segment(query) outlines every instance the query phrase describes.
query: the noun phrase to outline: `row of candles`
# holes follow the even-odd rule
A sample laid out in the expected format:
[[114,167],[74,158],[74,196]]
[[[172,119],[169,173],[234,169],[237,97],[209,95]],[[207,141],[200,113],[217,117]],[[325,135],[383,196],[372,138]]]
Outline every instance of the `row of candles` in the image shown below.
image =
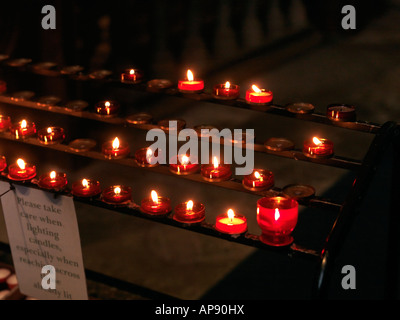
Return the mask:
[[[298,203],[295,199],[284,196],[276,196],[272,197],[263,197],[257,201],[257,220],[262,232],[260,240],[268,245],[277,246],[289,245],[293,241],[292,232],[297,224],[298,214]],[[132,200],[132,187],[121,185],[113,185],[102,190],[99,181],[85,178],[72,184],[71,195],[81,198],[90,198],[100,196],[101,200],[111,205],[128,205]],[[225,213],[218,215],[215,224],[215,229],[223,234],[239,235],[247,232],[247,220],[245,216],[235,213],[231,208]],[[199,202],[188,200],[177,205],[174,210],[173,219],[186,225],[201,223],[205,218],[205,206]],[[36,177],[36,165],[26,163],[22,158],[7,166],[6,157],[0,156],[0,172],[4,172],[8,168],[7,178],[14,181],[30,181]],[[164,216],[172,212],[170,199],[159,195],[156,190],[152,190],[149,197],[142,200],[140,207],[141,212],[154,216]],[[37,184],[40,188],[59,191],[64,190],[68,183],[66,173],[52,171],[47,173],[40,175]],[[255,179],[248,180],[249,184],[254,187],[267,184],[273,184],[273,174],[265,171],[255,171],[253,175]]]

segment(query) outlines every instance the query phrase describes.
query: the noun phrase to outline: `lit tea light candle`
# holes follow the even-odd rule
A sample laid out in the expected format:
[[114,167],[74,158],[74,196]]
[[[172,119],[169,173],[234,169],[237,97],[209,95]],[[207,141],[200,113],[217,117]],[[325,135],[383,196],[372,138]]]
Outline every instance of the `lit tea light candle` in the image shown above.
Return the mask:
[[262,234],[259,239],[264,243],[273,246],[283,246],[291,244],[293,242],[293,238],[291,234],[297,224],[298,216],[298,202],[292,198],[278,197],[263,197],[257,201],[257,221],[262,231]]
[[152,190],[149,198],[146,198],[141,201],[141,206],[140,208],[142,212],[153,215],[164,215],[170,212],[171,210],[170,199],[163,197],[159,196],[155,190]]
[[199,170],[199,166],[197,163],[193,163],[191,162],[191,158],[193,162],[197,162],[198,161],[193,161],[193,158],[186,155],[179,155],[176,157],[178,163],[174,164],[175,163],[170,163],[169,166],[171,172],[176,174],[179,175],[186,175],[195,173]]
[[254,169],[252,173],[252,174],[244,176],[242,183],[245,188],[252,191],[259,191],[271,188],[274,184],[274,176],[272,172],[268,170],[262,169]]
[[2,132],[10,130],[11,126],[11,118],[8,116],[4,115],[0,115],[0,132]]
[[81,197],[93,197],[99,195],[101,192],[100,182],[95,180],[89,179],[82,179],[81,181],[77,181],[72,184],[72,193],[74,196]]
[[112,204],[119,204],[124,205],[129,202],[131,201],[132,197],[131,192],[132,194],[132,190],[130,187],[121,185],[115,185],[107,188],[103,190],[102,195],[102,200],[107,203]]
[[4,171],[7,166],[7,164],[5,156],[0,156],[0,172]]
[[99,101],[95,106],[95,110],[96,114],[103,116],[114,116],[118,114],[120,106],[118,102],[114,101]]
[[259,89],[256,85],[252,85],[251,89],[247,90],[246,93],[246,102],[250,104],[254,104],[263,105],[272,103],[273,99],[273,95],[272,91],[270,91],[263,89]]
[[194,76],[191,70],[187,70],[187,78],[183,80],[179,80],[178,83],[178,90],[184,93],[197,93],[203,91],[204,87],[204,81],[199,79],[194,79]]
[[102,153],[109,159],[114,159],[126,157],[130,154],[130,148],[128,143],[123,141],[120,141],[118,137],[117,136],[114,140],[106,142],[102,145]]
[[193,223],[198,223],[204,220],[205,218],[205,207],[203,204],[190,200],[185,202],[181,203],[175,207],[173,218],[175,220],[182,223],[192,224]]
[[133,84],[140,83],[143,79],[143,73],[141,70],[132,68],[131,69],[127,69],[122,73],[121,74],[121,81],[122,83]]
[[333,142],[329,140],[325,139],[320,139],[316,137],[313,137],[313,139],[305,141],[303,147],[303,152],[307,157],[316,158],[328,158],[332,156],[333,154]]
[[329,119],[335,121],[339,121],[348,122],[355,121],[356,117],[356,109],[354,106],[346,104],[332,104],[327,107],[327,112],[326,114]]
[[45,128],[38,131],[37,136],[40,142],[44,144],[52,144],[61,143],[65,138],[65,133],[63,128],[59,127],[47,127],[49,128]]
[[63,188],[67,185],[67,179],[66,174],[61,172],[52,171],[49,173],[44,174],[39,177],[39,179],[38,186],[45,189],[54,189],[59,190]]
[[153,167],[158,165],[159,164],[156,157],[157,157],[159,153],[157,149],[153,154],[153,151],[149,148],[141,148],[136,151],[134,157],[137,164],[142,167]]
[[227,180],[231,177],[232,173],[231,170],[230,165],[224,164],[220,164],[217,157],[213,157],[213,163],[210,165],[203,165],[201,169],[201,173],[203,178],[204,179],[211,182],[218,182],[222,181]]
[[214,86],[213,91],[213,97],[217,99],[225,100],[229,100],[236,99],[239,97],[240,93],[240,88],[238,85],[232,84],[228,81],[224,84],[219,84]]
[[8,178],[12,180],[19,181],[29,180],[35,177],[36,175],[36,168],[34,165],[27,163],[22,159],[18,159],[15,163],[11,164],[8,169]]
[[241,234],[247,231],[247,220],[245,216],[235,214],[233,210],[229,209],[226,214],[217,215],[215,227],[219,232],[235,235],[236,234]]
[[37,133],[36,132],[36,126],[34,122],[29,122],[25,119],[11,126],[11,133],[14,134],[14,135],[16,139],[21,139],[26,138],[32,136]]

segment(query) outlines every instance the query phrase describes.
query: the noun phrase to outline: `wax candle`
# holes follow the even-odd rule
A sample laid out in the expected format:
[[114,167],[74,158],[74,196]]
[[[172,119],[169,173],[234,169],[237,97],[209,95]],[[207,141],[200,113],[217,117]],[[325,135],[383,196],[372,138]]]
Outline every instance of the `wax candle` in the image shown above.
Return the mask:
[[259,89],[256,85],[252,85],[251,89],[247,90],[246,93],[246,102],[250,104],[256,104],[263,105],[272,103],[273,99],[273,95],[272,91],[270,91],[263,89]]
[[27,163],[22,159],[18,159],[15,163],[10,165],[8,169],[8,175],[9,179],[13,180],[18,181],[30,180],[36,176],[36,168],[34,165]]
[[150,124],[153,118],[154,117],[150,114],[145,112],[140,112],[126,117],[125,119],[127,123],[135,125]]
[[170,199],[169,199],[165,197],[158,196],[157,192],[153,189],[149,198],[146,198],[141,201],[141,206],[140,208],[142,212],[153,215],[164,215],[170,212],[171,210]]
[[325,139],[320,139],[316,137],[313,138],[313,139],[305,141],[303,147],[303,152],[307,157],[316,158],[327,158],[332,156],[333,154],[333,142],[329,140]]
[[232,173],[231,170],[230,165],[224,164],[220,164],[217,157],[213,157],[213,163],[208,165],[203,165],[201,169],[201,174],[203,178],[204,179],[210,182],[218,182],[222,181],[227,180],[231,177]]
[[11,118],[8,116],[4,115],[0,115],[0,132],[8,131],[11,127]]
[[89,179],[82,179],[81,181],[77,181],[72,184],[72,193],[74,196],[81,197],[93,197],[99,195],[101,192],[100,182],[95,180]]
[[179,155],[176,157],[177,161],[174,161],[178,163],[170,163],[169,166],[170,171],[175,174],[180,175],[186,175],[198,172],[199,166],[197,162],[197,161],[193,156],[189,156],[185,154],[186,155]]
[[65,133],[63,128],[59,127],[48,127],[38,131],[37,136],[40,142],[44,144],[52,144],[61,143],[65,138]]
[[154,152],[149,148],[141,148],[136,151],[134,157],[137,164],[142,167],[153,167],[159,165],[158,156],[160,151],[156,150]]
[[298,216],[298,205],[297,201],[291,198],[279,197],[263,197],[257,201],[257,221],[262,231],[262,234],[259,239],[264,243],[273,246],[283,246],[291,244],[293,241],[292,232],[297,224]]
[[199,79],[195,79],[193,74],[191,70],[187,70],[187,78],[182,80],[178,80],[178,89],[180,92],[187,93],[197,93],[203,91],[204,87],[204,81]]
[[118,102],[114,101],[101,101],[97,103],[96,102],[95,109],[96,114],[103,116],[114,116],[118,114],[120,106]]
[[161,92],[165,91],[173,86],[173,82],[167,79],[154,79],[147,82],[147,90],[151,92]]
[[190,200],[179,204],[175,207],[173,218],[173,219],[179,222],[190,224],[194,223],[198,223],[204,220],[205,218],[205,206],[201,203]]
[[327,107],[327,112],[326,114],[328,118],[334,121],[341,121],[346,122],[355,121],[356,117],[356,110],[354,106],[346,104],[332,104]]
[[233,210],[229,209],[226,214],[222,214],[217,216],[216,220],[215,229],[223,233],[232,234],[239,234],[243,233],[247,231],[247,220],[245,216],[235,214]]
[[142,71],[138,69],[131,68],[129,69],[125,69],[121,75],[121,81],[122,83],[133,84],[140,83],[143,79],[143,73]]
[[11,129],[11,133],[14,134],[15,138],[17,139],[21,139],[26,138],[32,136],[37,133],[36,132],[36,126],[34,122],[29,122],[25,119],[21,121],[12,125]]
[[213,91],[213,97],[217,99],[225,100],[229,100],[236,99],[239,97],[240,93],[240,88],[238,85],[232,84],[228,81],[224,84],[219,84],[214,86]]
[[44,174],[39,177],[39,179],[38,186],[45,189],[54,189],[58,190],[64,188],[67,184],[67,178],[66,174],[61,172],[52,171],[49,173]]
[[7,164],[5,156],[0,156],[0,172],[4,171],[7,166]]
[[113,185],[103,190],[102,195],[102,200],[107,203],[112,204],[121,204],[123,205],[130,201],[131,201],[132,196],[131,198],[132,189],[130,187],[121,185]]
[[263,169],[254,169],[252,173],[252,174],[244,176],[242,183],[245,188],[252,191],[259,191],[271,188],[274,184],[274,176],[272,172],[272,171],[267,170]]
[[130,148],[128,143],[123,141],[121,142],[117,136],[114,140],[103,143],[102,148],[102,153],[109,159],[114,159],[127,157],[130,153]]

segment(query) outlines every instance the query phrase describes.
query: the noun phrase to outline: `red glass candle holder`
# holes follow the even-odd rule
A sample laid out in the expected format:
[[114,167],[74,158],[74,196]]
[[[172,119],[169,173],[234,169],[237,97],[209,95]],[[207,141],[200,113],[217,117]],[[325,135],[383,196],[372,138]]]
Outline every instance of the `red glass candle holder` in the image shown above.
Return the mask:
[[45,128],[38,131],[37,136],[40,142],[44,144],[52,144],[61,143],[65,138],[65,133],[63,128],[59,127],[47,127],[49,128]]
[[303,149],[303,154],[311,158],[328,158],[332,156],[334,152],[333,147],[333,142],[329,140],[325,139],[320,139],[315,137],[312,139],[308,140],[304,142]]
[[176,157],[174,157],[174,159],[176,163],[170,163],[169,166],[170,171],[175,174],[180,175],[187,175],[195,173],[199,170],[199,164],[197,163],[197,159],[194,159],[193,156],[184,155],[180,155]]
[[63,188],[67,185],[67,178],[66,174],[61,172],[52,171],[49,173],[44,174],[39,177],[39,179],[38,186],[45,189],[54,189],[59,190]]
[[230,179],[230,178],[232,174],[231,170],[231,166],[227,164],[221,164],[214,158],[213,164],[203,165],[201,169],[201,174],[203,178],[207,181],[212,182],[218,182]]
[[216,220],[215,229],[219,231],[220,232],[233,235],[245,233],[247,230],[247,220],[245,216],[235,214],[232,209],[229,209],[227,213],[223,214],[217,216]]
[[150,148],[141,148],[136,151],[134,157],[136,163],[141,167],[154,167],[159,165],[159,161],[157,160],[160,160],[159,155],[160,157],[160,152],[158,149],[154,151],[154,154]]
[[8,178],[12,180],[18,181],[22,181],[29,180],[35,177],[36,175],[36,168],[34,165],[27,163],[23,160],[22,159],[18,159],[16,163],[12,164],[8,167]]
[[346,104],[332,104],[327,107],[327,112],[326,114],[329,119],[335,121],[339,121],[348,122],[355,121],[356,117],[356,110],[354,106]]
[[6,92],[7,88],[6,82],[4,81],[0,81],[0,94],[2,94]]
[[77,181],[72,184],[72,193],[74,196],[81,197],[93,197],[99,195],[101,192],[100,182],[95,180],[89,179],[82,179],[81,181]]
[[170,199],[165,197],[158,196],[158,194],[153,190],[150,197],[146,198],[141,201],[141,208],[140,206],[141,211],[147,214],[154,215],[164,215],[170,212],[171,208]]
[[257,221],[262,231],[262,234],[259,239],[264,243],[273,246],[285,246],[291,244],[293,241],[292,232],[297,224],[298,216],[298,202],[292,198],[278,197],[263,197],[257,201]]
[[272,103],[273,99],[273,92],[265,89],[259,89],[257,86],[253,85],[252,88],[246,91],[246,95],[245,99],[248,104],[261,105],[267,105]]
[[122,142],[116,137],[114,140],[103,143],[102,148],[102,152],[105,156],[106,158],[111,159],[115,159],[127,157],[130,153],[130,148],[128,143],[123,141]]
[[131,187],[120,185],[115,185],[108,187],[102,191],[102,201],[107,202],[105,203],[120,205],[124,205],[131,201],[132,197],[131,195],[132,191]]
[[0,156],[0,172],[4,171],[7,166],[7,164],[5,156]]
[[8,116],[4,115],[0,115],[0,132],[4,132],[10,130],[11,126],[11,118]]
[[36,126],[34,122],[29,122],[25,120],[19,121],[21,122],[16,123],[11,126],[11,133],[14,135],[16,139],[23,139],[32,136],[36,134]]
[[200,79],[194,79],[193,73],[189,70],[187,72],[187,78],[178,81],[178,90],[183,93],[198,93],[203,91],[204,89],[204,81]]
[[272,172],[272,171],[267,170],[263,169],[254,169],[252,173],[252,174],[244,176],[242,181],[242,185],[247,189],[253,191],[259,191],[267,189],[270,189],[274,184],[274,176]]
[[142,82],[143,78],[143,73],[141,70],[132,68],[130,69],[125,69],[121,75],[121,82],[124,83],[130,84],[134,84]]
[[198,223],[202,222],[205,218],[205,207],[202,203],[196,202],[191,201],[193,200],[189,200],[189,201],[178,204],[175,208],[174,212],[173,219],[179,222],[189,224]]
[[240,87],[237,85],[227,82],[224,84],[219,84],[214,86],[213,91],[213,97],[217,99],[224,100],[231,100],[236,99],[239,97],[240,93]]
[[119,103],[115,101],[101,101],[95,104],[95,111],[97,115],[110,117],[115,116],[118,114],[120,107]]

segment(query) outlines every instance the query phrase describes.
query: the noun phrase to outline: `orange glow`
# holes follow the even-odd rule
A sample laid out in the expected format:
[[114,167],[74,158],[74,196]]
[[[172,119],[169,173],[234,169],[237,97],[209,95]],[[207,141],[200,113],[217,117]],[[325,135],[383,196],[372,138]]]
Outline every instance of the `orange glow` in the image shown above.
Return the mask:
[[275,215],[274,216],[276,222],[280,217],[280,213],[278,208],[275,208]]
[[312,137],[314,138],[312,139],[314,144],[317,145],[323,144],[322,143],[322,141],[316,137]]
[[181,161],[180,161],[182,165],[187,165],[189,162],[189,157],[185,155],[184,154],[181,158]]
[[217,157],[214,157],[213,159],[213,163],[214,169],[217,169],[219,167],[219,163]]
[[228,80],[225,84],[225,88],[228,89],[230,88],[230,83]]
[[119,149],[120,145],[120,143],[118,137],[117,137],[113,140],[112,144],[112,148],[115,150]]
[[82,186],[85,188],[87,188],[89,184],[88,185],[88,180],[87,179],[83,179],[82,182]]
[[25,170],[26,164],[24,160],[22,159],[18,159],[17,162],[17,164],[21,170]]
[[47,128],[47,133],[51,134],[52,132],[52,128],[50,127]]
[[158,195],[156,191],[154,190],[152,190],[151,193],[151,197],[153,202],[157,204],[158,204]]
[[109,103],[111,102],[107,101],[105,103],[105,107],[108,108],[109,108],[111,104]]
[[230,208],[227,212],[228,217],[231,221],[232,222],[235,216],[234,211],[231,209]]
[[129,71],[130,75],[131,75],[135,74],[135,70],[134,69],[130,69],[130,73]]
[[24,129],[27,128],[27,121],[26,120],[22,120],[21,123],[20,127],[22,128],[20,129]]
[[115,195],[119,195],[121,192],[121,188],[117,186],[117,187],[114,188],[114,193]]
[[188,211],[192,211],[193,209],[193,201],[191,200],[189,200],[186,205],[187,212]]
[[193,81],[194,79],[193,72],[192,74],[191,70],[188,70],[187,73],[187,77],[188,81]]
[[262,92],[256,85],[252,85],[252,90],[257,93],[261,93]]
[[149,163],[150,161],[150,160],[153,154],[152,150],[149,148],[148,148],[146,152],[146,158]]

